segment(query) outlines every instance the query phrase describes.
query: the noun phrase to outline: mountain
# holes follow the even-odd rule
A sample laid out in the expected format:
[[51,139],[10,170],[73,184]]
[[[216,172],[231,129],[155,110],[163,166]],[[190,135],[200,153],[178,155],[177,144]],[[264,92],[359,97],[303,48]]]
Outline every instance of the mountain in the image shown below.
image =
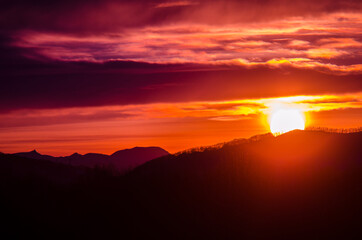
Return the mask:
[[39,153],[34,149],[35,150],[33,150],[29,152],[22,152],[14,154],[15,155],[28,158],[40,160],[53,160],[54,158],[54,157],[47,155],[43,155]]
[[[146,231],[155,232],[158,224],[169,230],[168,234],[176,232],[186,238],[198,236],[202,238],[231,239],[239,238],[250,239],[318,239],[346,237],[360,234],[359,224],[362,220],[362,210],[361,206],[362,196],[360,185],[362,181],[362,132],[345,134],[316,131],[301,131],[297,130],[275,137],[270,134],[260,136],[245,140],[233,141],[217,147],[204,148],[203,150],[187,151],[177,155],[170,155],[145,163],[127,175],[128,185],[138,191],[127,190],[134,194],[133,199],[144,199],[147,195],[147,202],[138,201],[139,207],[147,212],[147,217],[142,218],[140,225],[149,227]],[[169,223],[166,219],[172,219]]]
[[110,156],[110,161],[116,168],[117,169],[132,169],[145,163],[153,159],[159,158],[160,157],[169,155],[169,153],[163,149],[158,147],[146,147],[148,148],[140,147],[134,147],[136,148],[121,150],[116,152],[111,155]]
[[53,161],[53,162],[66,164],[74,166],[82,166],[92,168],[96,167],[111,168],[116,171],[122,173],[130,170],[146,162],[159,157],[164,156],[170,154],[162,148],[156,147],[134,147],[136,148],[121,150],[109,155],[94,153],[88,153],[84,155],[77,153],[64,157],[55,157],[47,155],[43,155],[39,153],[35,150],[28,152],[15,153],[14,155],[28,158],[32,159]]
[[[202,168],[204,173],[215,165],[233,169],[235,164],[231,161],[238,161],[238,166],[244,166],[249,161],[248,165],[254,164],[265,165],[285,164],[289,167],[299,164],[298,167],[302,167],[302,163],[309,167],[314,167],[315,162],[319,166],[329,165],[334,166],[353,164],[360,164],[362,160],[358,157],[362,155],[360,145],[362,138],[362,132],[344,134],[319,131],[307,131],[295,130],[275,137],[271,134],[258,135],[248,139],[237,139],[226,143],[208,147],[197,148],[184,151],[177,154],[166,156],[147,163],[137,168],[130,175],[138,174],[157,175],[167,176],[168,175],[174,175],[173,171],[179,172],[189,167],[188,171],[193,171],[197,172],[198,167]],[[156,170],[165,172],[155,172]]]
[[109,156],[104,154],[90,153],[88,153],[84,155],[77,153],[72,154],[72,155],[64,157],[57,157],[53,158],[53,161],[74,166],[83,166],[91,168],[97,167],[107,167],[109,163]]
[[[354,133],[334,133],[318,131],[294,131],[275,137],[270,134],[262,135],[248,139],[241,139],[213,146],[193,149],[172,155],[166,155],[143,164],[123,176],[116,176],[94,169],[78,181],[59,187],[51,185],[44,187],[46,180],[38,181],[29,185],[33,181],[21,180],[9,173],[0,181],[0,200],[6,203],[0,205],[0,209],[7,225],[6,230],[14,236],[24,233],[28,236],[44,238],[55,234],[59,237],[73,236],[75,238],[110,238],[143,239],[150,236],[160,239],[361,239],[360,223],[362,222],[362,194],[361,190],[362,174],[362,132]],[[118,153],[124,155],[129,151]]]
[[[44,160],[42,156],[34,151],[18,155],[8,154],[0,154],[0,180],[9,179],[16,179],[21,182],[22,181],[32,181],[36,179],[43,182],[49,181],[53,183],[62,184],[67,184],[72,182],[78,179],[86,173],[87,169],[79,167],[68,166],[63,164],[55,163],[48,160]],[[1,184],[4,184],[4,181],[1,181]],[[35,157],[39,157],[39,159],[35,159]],[[29,157],[29,156],[34,157],[34,159]],[[25,155],[23,157],[19,155]]]

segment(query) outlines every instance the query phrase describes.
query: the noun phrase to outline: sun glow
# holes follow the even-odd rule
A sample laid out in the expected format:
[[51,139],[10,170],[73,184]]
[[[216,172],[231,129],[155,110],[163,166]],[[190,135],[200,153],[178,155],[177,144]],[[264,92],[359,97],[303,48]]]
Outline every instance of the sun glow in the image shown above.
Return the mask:
[[270,125],[270,129],[273,134],[273,135],[277,135],[281,134],[297,129],[304,130],[305,126],[305,118],[303,114],[300,110],[296,109],[286,108],[282,108],[273,112],[271,115],[269,123]]

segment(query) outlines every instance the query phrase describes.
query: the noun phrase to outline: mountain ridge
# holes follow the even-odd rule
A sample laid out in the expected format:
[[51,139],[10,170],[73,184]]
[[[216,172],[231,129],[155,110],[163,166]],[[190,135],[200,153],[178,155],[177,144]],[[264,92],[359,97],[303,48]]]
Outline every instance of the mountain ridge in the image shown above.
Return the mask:
[[[195,150],[176,155],[167,155],[150,161],[121,176],[116,176],[104,169],[82,169],[42,160],[35,161],[10,155],[0,156],[0,163],[6,167],[0,167],[0,192],[8,204],[1,205],[9,210],[7,216],[25,220],[15,225],[17,229],[22,228],[27,235],[42,225],[41,234],[57,231],[65,236],[80,236],[84,237],[144,239],[151,235],[163,239],[233,239],[237,238],[250,239],[361,239],[360,225],[362,213],[361,205],[362,195],[360,184],[362,180],[362,150],[360,146],[362,139],[362,133],[332,133],[304,131],[294,131],[275,137],[269,134],[249,139],[232,141],[218,148],[206,147],[202,152]],[[74,182],[60,186],[48,183],[60,179]]]
[[41,160],[46,160],[58,163],[61,163],[74,166],[82,166],[92,168],[96,167],[100,167],[111,168],[121,173],[128,171],[146,162],[159,157],[164,156],[169,154],[167,151],[159,147],[136,147],[128,149],[119,150],[110,155],[98,153],[92,153],[80,154],[76,152],[68,156],[55,157],[48,155],[43,155],[36,151],[35,149],[29,152],[18,152],[11,155],[24,157],[32,159]]

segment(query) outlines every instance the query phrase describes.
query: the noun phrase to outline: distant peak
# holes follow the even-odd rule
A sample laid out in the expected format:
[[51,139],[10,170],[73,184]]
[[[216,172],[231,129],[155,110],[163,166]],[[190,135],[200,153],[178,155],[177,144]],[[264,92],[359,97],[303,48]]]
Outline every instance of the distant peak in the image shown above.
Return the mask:
[[162,149],[162,148],[154,146],[142,147],[137,146],[135,147],[130,149]]
[[71,155],[71,156],[75,157],[76,156],[82,156],[82,155],[76,152]]
[[39,154],[36,150],[35,148],[34,150],[30,151],[30,153],[37,154]]
[[133,151],[136,150],[160,150],[167,151],[163,149],[163,148],[155,146],[143,147],[136,146],[136,147],[124,149],[119,150],[113,153],[114,154],[120,152],[128,151],[133,150]]
[[161,155],[169,154],[167,151],[159,147],[153,147],[155,146],[147,147],[141,147],[137,146],[132,148],[120,150],[113,153],[111,156],[116,156],[122,154],[131,154],[135,153],[144,154],[148,154],[152,153],[157,155],[158,153],[161,157]]

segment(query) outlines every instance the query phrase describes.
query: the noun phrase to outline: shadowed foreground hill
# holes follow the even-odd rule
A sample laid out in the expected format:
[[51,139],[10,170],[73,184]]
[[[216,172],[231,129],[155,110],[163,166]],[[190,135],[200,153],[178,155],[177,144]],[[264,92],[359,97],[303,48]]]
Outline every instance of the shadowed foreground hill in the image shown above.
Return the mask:
[[44,237],[60,236],[71,238],[87,237],[136,239],[141,238],[190,239],[319,239],[327,237],[332,238],[359,239],[360,234],[362,191],[360,185],[362,181],[362,151],[360,145],[362,138],[362,133],[341,134],[320,132],[295,131],[276,137],[266,135],[250,140],[233,141],[222,146],[207,148],[201,152],[196,151],[167,156],[150,161],[123,177],[113,177],[101,172],[69,185],[50,185],[45,189],[33,184],[30,199],[28,191],[24,191],[26,184],[19,183],[15,177],[7,179],[8,184],[16,184],[16,194],[10,194],[9,186],[1,188],[1,200],[6,202],[6,212],[2,217],[10,219],[8,228],[16,226],[13,235],[22,233]]

